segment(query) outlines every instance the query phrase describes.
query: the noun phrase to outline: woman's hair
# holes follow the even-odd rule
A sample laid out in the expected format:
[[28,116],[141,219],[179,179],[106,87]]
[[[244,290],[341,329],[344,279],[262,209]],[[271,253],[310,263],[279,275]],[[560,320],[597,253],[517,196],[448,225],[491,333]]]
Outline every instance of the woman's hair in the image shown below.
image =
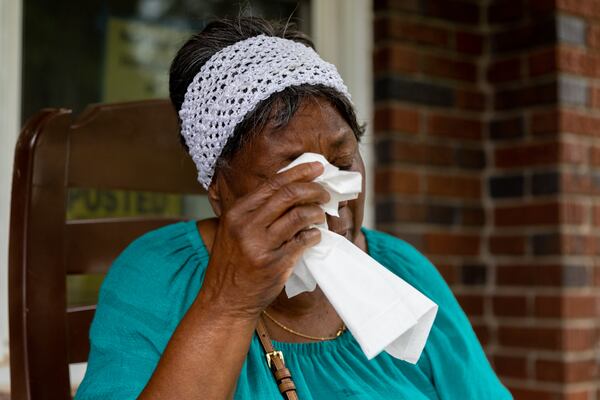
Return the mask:
[[[223,18],[211,22],[200,32],[194,35],[180,48],[171,64],[169,82],[170,98],[176,110],[180,111],[188,86],[204,64],[218,51],[237,42],[260,35],[280,37],[302,43],[314,49],[314,45],[308,36],[295,28],[293,24],[283,24],[256,17]],[[235,128],[234,133],[223,149],[220,158],[227,161],[255,134],[259,134],[270,121],[275,129],[285,127],[294,115],[302,101],[308,99],[321,98],[330,102],[350,126],[359,141],[364,132],[364,126],[358,123],[354,109],[349,100],[335,89],[322,85],[303,84],[289,87],[272,95],[258,104]],[[187,148],[181,135],[182,144]]]

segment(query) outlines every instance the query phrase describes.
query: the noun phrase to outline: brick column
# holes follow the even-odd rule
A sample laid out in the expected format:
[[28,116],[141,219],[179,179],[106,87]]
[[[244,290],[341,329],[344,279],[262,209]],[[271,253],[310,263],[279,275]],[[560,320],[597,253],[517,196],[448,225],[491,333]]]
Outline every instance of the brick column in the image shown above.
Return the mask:
[[482,173],[486,164],[484,144],[486,96],[481,82],[484,53],[484,37],[481,32],[482,9],[477,3],[454,2],[450,8],[442,2],[422,4],[415,1],[375,1],[374,45],[375,107],[375,131],[377,160],[376,179],[376,219],[378,228],[392,233],[410,242],[430,257],[453,288],[469,315],[482,342],[488,343],[489,328],[484,321],[484,293],[489,276],[483,255],[485,219],[483,191],[485,181]]
[[600,222],[600,180],[600,0],[445,1],[375,0],[374,42],[376,167],[376,219],[378,227],[408,240],[432,259],[449,283],[462,304],[499,375],[518,399],[600,399],[598,379],[599,344]]

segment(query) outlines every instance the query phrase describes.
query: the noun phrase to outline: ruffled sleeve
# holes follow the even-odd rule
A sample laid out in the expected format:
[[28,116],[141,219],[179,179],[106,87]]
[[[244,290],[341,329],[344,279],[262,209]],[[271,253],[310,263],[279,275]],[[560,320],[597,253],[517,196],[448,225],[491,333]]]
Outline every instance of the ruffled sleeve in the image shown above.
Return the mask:
[[170,225],[146,234],[136,240],[115,260],[102,285],[96,312],[90,331],[90,351],[86,375],[76,394],[76,399],[135,399],[147,384],[172,334],[197,294],[204,276],[208,255],[198,236],[194,221]]
[[491,367],[467,317],[448,286],[435,267],[420,253],[413,247],[404,241],[383,233],[365,229],[370,255],[426,295],[440,306],[424,351],[429,359],[431,369],[430,373],[440,399],[512,399],[511,394],[501,383]]

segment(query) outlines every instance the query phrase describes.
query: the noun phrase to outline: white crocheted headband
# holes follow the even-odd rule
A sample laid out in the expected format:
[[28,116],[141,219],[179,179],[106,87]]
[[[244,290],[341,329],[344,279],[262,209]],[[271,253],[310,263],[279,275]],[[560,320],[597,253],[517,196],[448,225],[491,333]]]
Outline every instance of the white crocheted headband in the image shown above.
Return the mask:
[[212,181],[217,160],[238,123],[262,101],[288,87],[304,84],[324,85],[335,89],[351,101],[350,94],[333,64],[323,61],[313,49],[301,43],[277,37],[260,35],[236,43],[221,50],[212,56],[201,68],[188,87],[179,114],[181,121],[181,132],[184,137],[191,156],[198,170],[198,180],[206,190]]

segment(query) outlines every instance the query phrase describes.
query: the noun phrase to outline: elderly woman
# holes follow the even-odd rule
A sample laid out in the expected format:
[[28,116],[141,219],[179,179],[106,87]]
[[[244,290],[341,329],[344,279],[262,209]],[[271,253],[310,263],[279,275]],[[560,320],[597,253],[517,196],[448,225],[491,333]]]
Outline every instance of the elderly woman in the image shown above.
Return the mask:
[[[117,258],[103,285],[91,333],[91,348],[87,374],[77,394],[78,399],[274,399],[289,398],[312,399],[511,399],[492,370],[463,311],[436,269],[416,250],[399,239],[361,227],[365,197],[339,203],[339,217],[326,216],[320,206],[329,200],[329,193],[314,180],[324,171],[321,163],[304,163],[283,172],[277,173],[304,152],[318,153],[342,170],[365,172],[358,147],[363,132],[344,86],[333,66],[319,59],[310,40],[297,30],[255,18],[214,21],[184,44],[173,61],[170,74],[171,99],[180,116],[184,140],[198,168],[200,181],[208,190],[209,199],[217,218],[173,224],[149,233],[136,240]],[[384,352],[369,361],[320,288],[289,298],[283,289],[301,255],[321,240],[321,232],[313,227],[326,221],[330,230],[339,234],[440,305],[423,354],[414,366]],[[268,365],[264,351],[282,351],[271,354],[274,365]]]

